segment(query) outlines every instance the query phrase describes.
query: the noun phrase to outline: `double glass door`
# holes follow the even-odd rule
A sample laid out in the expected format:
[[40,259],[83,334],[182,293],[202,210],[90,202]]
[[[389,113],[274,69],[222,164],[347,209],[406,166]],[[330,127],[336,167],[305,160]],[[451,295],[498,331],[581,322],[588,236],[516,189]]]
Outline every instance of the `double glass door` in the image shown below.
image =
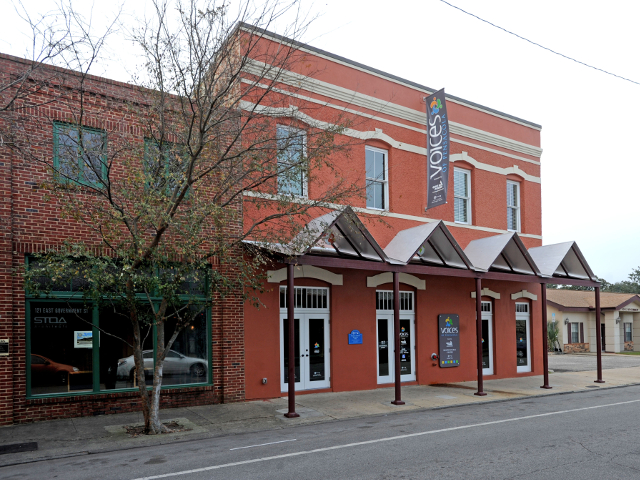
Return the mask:
[[289,363],[293,358],[295,373],[296,390],[303,390],[325,388],[330,386],[329,372],[329,314],[296,314],[294,321],[294,351],[291,357],[289,350],[289,326],[286,314],[281,314],[281,387],[282,391],[288,391],[289,371],[288,373]]
[[[377,318],[377,367],[378,371],[377,384],[393,383],[395,380],[395,355],[394,318],[393,314],[386,315],[378,313]],[[400,314],[400,361],[401,381],[412,381],[416,379],[415,370],[415,342],[414,315]]]

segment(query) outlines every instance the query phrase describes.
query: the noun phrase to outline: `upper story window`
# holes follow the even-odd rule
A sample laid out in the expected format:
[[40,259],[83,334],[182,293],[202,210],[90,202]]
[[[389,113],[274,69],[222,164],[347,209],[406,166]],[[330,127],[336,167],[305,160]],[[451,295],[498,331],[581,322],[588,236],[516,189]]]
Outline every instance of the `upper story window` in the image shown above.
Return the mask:
[[306,137],[306,133],[302,130],[286,126],[277,125],[277,149],[278,175],[277,179],[278,185],[278,193],[290,194],[303,197],[307,197],[307,182],[305,157]]
[[372,147],[365,146],[366,164],[366,181],[367,207],[383,210],[389,210],[388,199],[388,151]]
[[470,224],[471,222],[471,204],[470,181],[470,171],[458,168],[454,168],[454,222]]
[[511,231],[520,231],[520,184],[517,182],[507,181],[507,228]]
[[53,129],[54,137],[54,168],[63,181],[73,181],[87,185],[95,185],[106,179],[107,170],[106,151],[106,131],[56,122]]
[[170,142],[165,142],[159,143],[150,139],[145,139],[144,152],[144,168],[147,185],[158,190],[165,189],[170,192],[185,181],[185,172],[189,163],[184,146]]

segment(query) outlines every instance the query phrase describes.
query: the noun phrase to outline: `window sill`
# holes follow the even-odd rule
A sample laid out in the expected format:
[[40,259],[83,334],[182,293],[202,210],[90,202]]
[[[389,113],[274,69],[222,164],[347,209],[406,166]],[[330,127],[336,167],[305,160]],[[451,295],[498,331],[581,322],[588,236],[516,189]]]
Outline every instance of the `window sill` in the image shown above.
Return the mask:
[[456,224],[465,225],[470,225],[473,223],[469,222],[465,222],[454,220],[455,225]]

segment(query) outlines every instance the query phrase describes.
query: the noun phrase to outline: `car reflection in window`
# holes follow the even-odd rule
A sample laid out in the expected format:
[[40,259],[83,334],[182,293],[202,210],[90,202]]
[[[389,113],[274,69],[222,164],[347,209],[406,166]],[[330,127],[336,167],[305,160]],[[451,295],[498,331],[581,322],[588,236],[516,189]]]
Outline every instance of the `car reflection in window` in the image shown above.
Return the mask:
[[[189,375],[197,382],[202,382],[206,380],[207,364],[205,360],[199,358],[186,356],[170,349],[166,356],[163,368],[163,376],[172,375]],[[118,379],[128,379],[133,381],[135,374],[135,365],[133,355],[118,360],[118,366],[117,375]],[[154,366],[153,350],[143,350],[144,367],[146,377],[151,378]]]
[[68,381],[69,373],[74,372],[79,372],[78,368],[73,366],[55,362],[45,357],[35,354],[31,354],[31,369],[34,386],[57,385],[67,385]]

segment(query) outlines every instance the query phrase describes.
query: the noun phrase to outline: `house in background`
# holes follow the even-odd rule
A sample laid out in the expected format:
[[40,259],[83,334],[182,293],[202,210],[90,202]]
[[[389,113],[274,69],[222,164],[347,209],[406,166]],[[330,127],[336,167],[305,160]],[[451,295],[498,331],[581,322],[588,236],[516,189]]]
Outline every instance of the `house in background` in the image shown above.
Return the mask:
[[[560,290],[548,289],[547,294],[547,317],[549,322],[558,322],[559,329],[559,342],[565,353],[588,352],[597,352],[596,335],[595,304],[593,292],[589,291]],[[633,331],[640,328],[640,296],[635,294],[601,293],[601,328],[602,350],[608,352],[634,351]]]

